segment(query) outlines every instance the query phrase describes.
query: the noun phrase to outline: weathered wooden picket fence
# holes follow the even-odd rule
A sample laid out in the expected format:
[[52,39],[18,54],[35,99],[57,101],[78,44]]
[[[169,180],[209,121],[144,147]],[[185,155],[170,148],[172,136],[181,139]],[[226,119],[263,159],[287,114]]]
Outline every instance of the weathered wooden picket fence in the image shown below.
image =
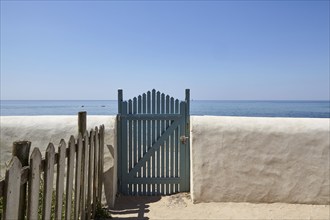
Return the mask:
[[[6,171],[5,179],[1,180],[0,185],[0,197],[2,197],[4,205],[2,219],[36,219],[61,219],[62,217],[66,219],[89,219],[94,218],[97,207],[101,204],[102,190],[103,160],[104,142],[104,126],[96,127],[89,132],[86,131],[86,112],[80,112],[78,119],[79,134],[77,138],[71,136],[68,144],[62,139],[56,153],[54,145],[50,143],[47,148],[43,160],[39,148],[34,148],[31,155],[27,166],[22,166],[23,161],[19,153],[15,155],[17,151],[25,152],[29,153],[30,142],[14,142],[13,149],[13,157]],[[56,185],[54,179],[54,172],[56,166]],[[25,145],[28,150],[23,150],[21,145]],[[14,147],[19,145],[21,149]],[[42,198],[42,204],[39,202]]]

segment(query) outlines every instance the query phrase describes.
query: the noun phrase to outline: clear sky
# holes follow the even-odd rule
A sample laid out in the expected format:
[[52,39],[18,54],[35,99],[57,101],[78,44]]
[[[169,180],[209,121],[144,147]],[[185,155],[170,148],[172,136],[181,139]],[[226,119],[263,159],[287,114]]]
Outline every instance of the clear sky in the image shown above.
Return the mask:
[[329,100],[329,1],[172,1],[5,1],[1,0],[1,99],[85,99],[108,100],[117,98],[117,88],[123,88],[125,98],[131,98],[153,88],[179,98],[184,98],[184,88],[190,88],[192,99],[222,100]]

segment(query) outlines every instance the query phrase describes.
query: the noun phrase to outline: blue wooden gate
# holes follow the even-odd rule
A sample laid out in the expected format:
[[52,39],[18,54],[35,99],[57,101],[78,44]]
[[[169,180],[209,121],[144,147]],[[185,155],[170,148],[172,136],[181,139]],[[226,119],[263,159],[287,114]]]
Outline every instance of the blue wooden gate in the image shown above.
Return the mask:
[[118,146],[118,168],[119,190],[122,194],[129,195],[167,195],[179,192],[186,192],[190,190],[190,152],[189,148],[190,124],[189,118],[190,92],[187,88],[185,101],[180,101],[162,93],[153,90],[127,101],[123,101],[123,90],[118,90],[117,142]]

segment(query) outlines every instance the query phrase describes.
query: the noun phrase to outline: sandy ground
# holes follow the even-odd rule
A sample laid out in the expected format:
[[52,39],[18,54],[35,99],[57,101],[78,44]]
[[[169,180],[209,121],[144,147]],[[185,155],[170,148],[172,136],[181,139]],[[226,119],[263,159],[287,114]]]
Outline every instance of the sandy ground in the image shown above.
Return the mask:
[[292,204],[277,203],[269,204],[234,203],[205,203],[193,204],[190,199],[189,194],[182,193],[174,195],[161,197],[159,196],[134,196],[121,196],[117,198],[115,208],[110,211],[113,219],[180,219],[247,219],[295,219],[300,220],[309,219],[316,219],[323,220],[330,219],[330,209],[329,205],[314,205]]

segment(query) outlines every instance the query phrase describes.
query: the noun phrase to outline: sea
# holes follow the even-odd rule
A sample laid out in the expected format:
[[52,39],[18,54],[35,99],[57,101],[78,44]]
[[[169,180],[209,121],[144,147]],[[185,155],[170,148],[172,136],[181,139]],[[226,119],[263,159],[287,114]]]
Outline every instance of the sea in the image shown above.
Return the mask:
[[[220,100],[191,100],[190,115],[233,116],[260,117],[283,117],[306,118],[330,118],[330,100],[316,101],[273,101],[269,100],[257,101],[253,100],[249,101],[236,101]],[[116,100],[0,100],[0,115],[4,116],[55,115],[75,115],[80,111],[87,111],[87,115],[116,115],[118,111],[117,102]]]

